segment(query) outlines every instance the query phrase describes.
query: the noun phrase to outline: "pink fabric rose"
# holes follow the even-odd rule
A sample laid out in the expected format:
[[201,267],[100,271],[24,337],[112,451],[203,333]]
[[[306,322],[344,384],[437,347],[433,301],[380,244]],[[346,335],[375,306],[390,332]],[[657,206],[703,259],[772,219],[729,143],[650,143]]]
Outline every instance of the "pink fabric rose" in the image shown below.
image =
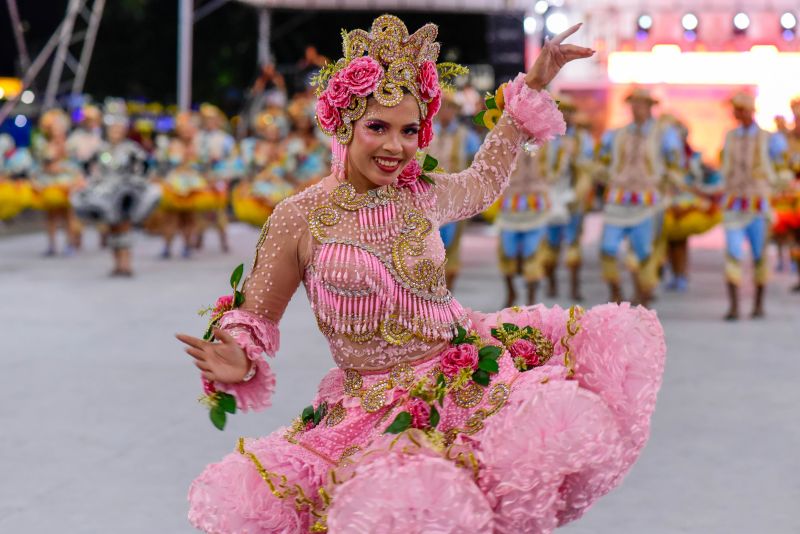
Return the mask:
[[418,134],[418,148],[425,148],[429,145],[433,138],[433,127],[431,121],[427,119],[420,120],[420,128]]
[[397,187],[405,187],[409,188],[413,186],[419,178],[422,170],[418,162],[413,158],[405,167],[398,177],[397,182]]
[[418,398],[412,398],[406,403],[406,408],[412,417],[411,426],[418,429],[425,429],[430,427],[430,420],[431,408],[429,404],[423,400]]
[[225,295],[218,298],[214,306],[213,314],[218,314],[218,313],[232,309],[233,301],[233,295]]
[[340,72],[333,76],[324,92],[330,103],[338,108],[345,108],[349,105],[352,93],[349,86],[342,78],[342,73]]
[[432,121],[433,117],[437,114],[441,107],[441,90],[437,90],[436,94],[435,94],[431,100],[427,105],[427,113],[426,120]]
[[374,59],[368,56],[361,56],[351,61],[347,67],[338,73],[341,78],[342,83],[347,86],[352,94],[360,97],[364,97],[374,92],[384,74],[383,67]]
[[427,61],[421,65],[418,75],[418,79],[420,95],[424,101],[428,102],[435,96],[439,88],[438,74],[435,63]]
[[537,346],[535,343],[525,339],[519,339],[514,341],[509,348],[510,355],[514,358],[523,358],[529,367],[534,367],[540,364]]
[[478,350],[474,345],[468,344],[461,344],[450,347],[442,352],[440,359],[440,366],[442,371],[446,376],[451,377],[457,375],[462,368],[477,369],[479,360]]
[[323,93],[318,100],[316,106],[316,115],[320,125],[325,131],[331,134],[335,132],[337,128],[341,123],[341,116],[336,106],[331,103],[327,95]]

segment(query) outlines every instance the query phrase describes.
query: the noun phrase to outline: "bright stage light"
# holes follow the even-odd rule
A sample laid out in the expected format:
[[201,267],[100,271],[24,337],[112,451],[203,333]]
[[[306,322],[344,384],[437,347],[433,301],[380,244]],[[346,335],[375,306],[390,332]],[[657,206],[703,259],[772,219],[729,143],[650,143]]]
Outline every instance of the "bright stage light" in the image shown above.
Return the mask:
[[683,15],[682,20],[681,18],[681,23],[683,27],[686,31],[694,31],[698,28],[699,24],[699,20],[697,16],[691,12]]
[[785,30],[794,30],[797,25],[797,18],[792,12],[786,12],[781,15],[780,21],[781,27]]
[[31,104],[35,101],[35,97],[34,93],[30,90],[26,90],[22,93],[21,98],[21,100],[23,104]]
[[524,31],[527,35],[531,35],[535,33],[538,27],[537,21],[535,17],[531,16],[524,17],[523,23]]
[[750,19],[748,15],[743,12],[739,12],[734,16],[733,21],[734,28],[739,31],[743,32],[749,28],[750,24]]
[[653,23],[653,19],[649,14],[643,14],[639,16],[637,23],[640,30],[649,31],[652,27]]
[[535,3],[534,8],[534,12],[537,14],[542,15],[550,8],[549,4],[547,0],[539,0]]
[[545,21],[545,26],[548,32],[552,34],[556,35],[566,30],[569,26],[569,22],[567,17],[564,13],[556,12],[547,17]]
[[23,128],[27,123],[28,122],[26,117],[22,115],[17,115],[14,120],[14,124],[19,128]]

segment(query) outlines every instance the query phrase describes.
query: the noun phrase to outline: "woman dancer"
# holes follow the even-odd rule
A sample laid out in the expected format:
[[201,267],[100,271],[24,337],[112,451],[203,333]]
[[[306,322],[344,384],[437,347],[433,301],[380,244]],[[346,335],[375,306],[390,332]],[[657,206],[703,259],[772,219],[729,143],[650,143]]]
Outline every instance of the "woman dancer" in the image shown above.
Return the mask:
[[664,335],[654,314],[642,308],[606,304],[583,314],[541,307],[513,308],[489,315],[464,310],[444,284],[444,249],[437,230],[440,224],[478,214],[501,194],[522,144],[545,141],[566,128],[553,100],[543,89],[566,62],[593,55],[590,49],[561,43],[578,25],[548,42],[528,75],[520,74],[505,89],[505,111],[469,168],[456,174],[421,174],[433,165],[415,163],[416,149],[428,146],[441,97],[440,79],[452,73],[447,64],[437,66],[436,26],[429,24],[410,36],[401,20],[387,14],[375,20],[370,30],[345,33],[345,58],[323,71],[318,81],[326,86],[317,105],[317,122],[333,138],[334,173],[280,204],[262,232],[253,269],[240,295],[219,301],[214,343],[179,335],[204,376],[216,419],[233,395],[242,410],[266,408],[276,380],[262,353],[274,354],[278,344],[278,322],[295,288],[304,281],[317,319],[339,367],[323,379],[316,400],[291,427],[257,440],[240,440],[237,452],[208,467],[190,488],[190,522],[212,533],[328,531],[334,533],[394,532],[546,532],[581,515],[588,506],[618,483],[645,443],[663,367]]

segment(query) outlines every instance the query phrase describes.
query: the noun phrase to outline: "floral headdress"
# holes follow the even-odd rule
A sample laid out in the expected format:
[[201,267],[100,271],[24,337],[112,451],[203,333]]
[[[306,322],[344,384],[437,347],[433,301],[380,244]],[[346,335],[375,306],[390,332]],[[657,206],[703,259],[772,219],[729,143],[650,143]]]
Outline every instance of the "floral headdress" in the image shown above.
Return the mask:
[[453,77],[466,73],[467,69],[454,63],[436,63],[441,48],[435,40],[438,30],[435,24],[427,24],[411,36],[401,19],[391,15],[382,15],[375,20],[369,32],[362,30],[342,31],[344,57],[322,68],[311,82],[317,89],[316,119],[321,129],[336,140],[343,147],[349,144],[353,135],[353,123],[364,115],[367,105],[367,97],[371,95],[382,105],[392,108],[401,101],[405,92],[411,94],[419,105],[421,120],[419,135],[419,148],[426,148],[433,138],[432,119],[440,109],[442,88]]

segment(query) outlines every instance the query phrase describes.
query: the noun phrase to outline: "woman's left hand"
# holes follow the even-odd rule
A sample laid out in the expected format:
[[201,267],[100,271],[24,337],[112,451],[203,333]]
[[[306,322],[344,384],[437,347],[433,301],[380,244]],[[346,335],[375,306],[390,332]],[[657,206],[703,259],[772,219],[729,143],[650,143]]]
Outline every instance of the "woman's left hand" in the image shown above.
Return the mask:
[[535,62],[526,76],[525,80],[528,86],[535,90],[544,89],[558,73],[565,64],[573,60],[591,57],[596,52],[592,49],[570,44],[561,44],[565,39],[579,30],[583,23],[579,23],[573,26],[546,42]]

